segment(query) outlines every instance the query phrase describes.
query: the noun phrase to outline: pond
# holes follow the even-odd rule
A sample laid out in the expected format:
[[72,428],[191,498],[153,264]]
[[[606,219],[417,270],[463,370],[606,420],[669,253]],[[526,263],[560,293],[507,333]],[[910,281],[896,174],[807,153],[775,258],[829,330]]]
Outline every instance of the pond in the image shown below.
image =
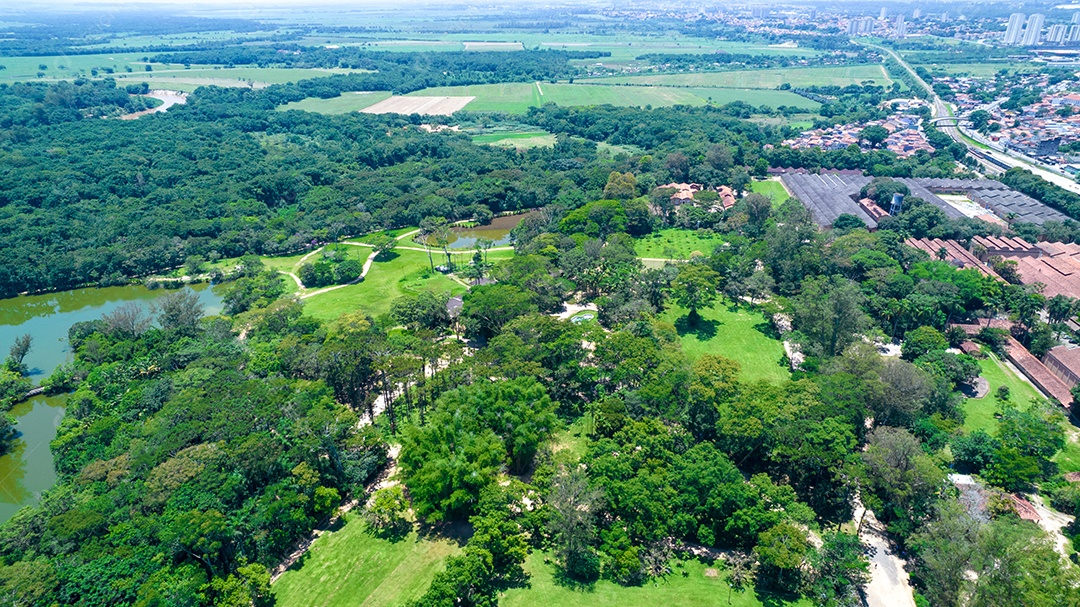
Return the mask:
[[452,227],[452,234],[448,248],[456,250],[473,249],[478,241],[483,238],[493,241],[493,246],[506,246],[511,245],[510,232],[520,222],[524,214],[495,217],[490,224],[471,227]]
[[[24,361],[31,370],[31,377],[37,384],[58,366],[72,359],[66,340],[68,327],[77,322],[97,319],[130,301],[138,302],[148,307],[153,300],[169,292],[163,289],[150,290],[140,286],[92,288],[0,300],[0,357],[4,356],[16,337],[27,333],[33,336],[33,346]],[[51,487],[55,479],[52,456],[49,445],[63,416],[65,395],[35,397],[15,406],[9,413],[16,419],[16,428],[21,434],[10,452],[0,458],[0,522],[6,521],[23,506],[36,503],[41,493]],[[221,296],[207,285],[194,285],[207,315],[221,312]]]

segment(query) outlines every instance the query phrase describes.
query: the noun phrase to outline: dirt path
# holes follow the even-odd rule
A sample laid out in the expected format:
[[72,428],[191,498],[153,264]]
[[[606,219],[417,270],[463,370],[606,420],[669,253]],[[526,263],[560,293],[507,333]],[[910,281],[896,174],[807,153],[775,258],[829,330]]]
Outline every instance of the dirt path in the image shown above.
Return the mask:
[[857,522],[863,520],[859,538],[868,546],[872,548],[874,553],[870,560],[871,579],[865,588],[867,607],[915,607],[913,591],[910,585],[908,574],[904,568],[905,562],[894,553],[891,543],[884,533],[884,526],[876,518],[873,513],[864,509],[858,502],[853,519]]
[[594,313],[598,313],[597,305],[592,303],[584,305],[572,304],[564,304],[566,309],[562,312],[551,314],[551,316],[564,320],[568,319],[581,312],[586,311],[590,311]]
[[149,114],[164,112],[174,105],[185,104],[187,101],[187,93],[164,90],[152,90],[148,94],[139,96],[162,100],[162,105],[130,114],[120,116],[120,120],[133,120]]
[[1045,505],[1042,496],[1035,494],[1025,496],[1034,507],[1040,516],[1038,524],[1052,539],[1058,551],[1065,559],[1069,559],[1069,552],[1070,540],[1062,533],[1062,529],[1073,522],[1074,517],[1053,510]]
[[297,275],[291,272],[283,271],[277,271],[281,274],[288,276],[293,279],[299,289],[301,290],[305,289],[305,287]]

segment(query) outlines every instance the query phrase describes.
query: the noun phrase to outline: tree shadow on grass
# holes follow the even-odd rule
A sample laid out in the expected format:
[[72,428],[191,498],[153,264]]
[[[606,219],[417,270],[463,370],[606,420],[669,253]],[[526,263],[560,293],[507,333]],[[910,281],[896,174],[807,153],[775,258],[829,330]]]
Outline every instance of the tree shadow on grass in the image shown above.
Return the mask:
[[474,530],[472,525],[466,521],[457,521],[453,522],[435,524],[427,523],[418,523],[417,528],[418,536],[423,539],[434,541],[441,539],[448,539],[463,547],[473,535]]
[[753,325],[753,329],[761,333],[771,339],[779,341],[783,338],[776,329],[773,324],[767,321],[763,321]]
[[564,588],[577,592],[586,593],[591,593],[595,591],[596,580],[586,581],[577,579],[567,574],[562,567],[554,566],[553,581],[555,585]]
[[689,315],[685,315],[676,320],[674,324],[677,332],[681,337],[691,333],[701,341],[706,341],[716,336],[718,328],[722,323],[716,320],[703,318],[700,317],[692,322]]
[[407,521],[402,521],[395,524],[391,524],[377,529],[370,529],[371,534],[378,538],[386,540],[392,543],[397,543],[406,539],[413,529],[413,525]]
[[401,255],[395,251],[389,251],[378,254],[375,258],[375,261],[380,262],[388,262],[398,258]]

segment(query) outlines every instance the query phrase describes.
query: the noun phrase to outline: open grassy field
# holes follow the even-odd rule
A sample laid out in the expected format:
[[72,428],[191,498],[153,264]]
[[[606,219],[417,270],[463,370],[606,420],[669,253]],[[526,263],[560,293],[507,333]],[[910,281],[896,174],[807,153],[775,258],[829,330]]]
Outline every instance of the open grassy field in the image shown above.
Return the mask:
[[767,197],[772,201],[773,208],[777,207],[785,201],[789,196],[787,192],[779,181],[772,180],[758,181],[756,180],[751,183],[751,191]]
[[394,542],[371,535],[358,515],[350,513],[341,528],[318,538],[300,564],[282,575],[271,588],[279,607],[352,607],[357,605],[395,607],[420,597],[426,590],[433,576],[443,568],[445,559],[460,550],[456,543],[445,539],[419,539],[415,532],[400,541]]
[[[983,430],[991,434],[997,433],[997,421],[994,417],[999,408],[995,395],[999,386],[1007,386],[1010,391],[1010,401],[1020,406],[1025,406],[1034,398],[1040,398],[1038,391],[1029,383],[1020,377],[995,356],[991,354],[988,358],[979,360],[982,375],[989,383],[990,389],[986,396],[976,399],[966,399],[963,406],[965,414],[964,427],[965,431]],[[1067,439],[1066,447],[1053,458],[1063,472],[1080,471],[1080,434],[1075,426],[1066,421],[1065,428]]]
[[635,243],[635,251],[639,257],[655,259],[688,259],[695,251],[704,255],[710,255],[716,246],[723,243],[724,239],[718,234],[701,232],[677,228],[668,228],[637,239]]
[[391,93],[382,91],[361,93],[357,92],[346,92],[337,97],[326,99],[313,97],[290,103],[278,107],[277,111],[300,110],[333,115],[359,111],[391,97]]
[[[92,69],[100,69],[99,75],[105,76],[104,68],[114,69],[115,75],[126,74],[126,68],[131,68],[134,75],[146,74],[145,64],[140,61],[146,54],[124,53],[105,54],[31,57],[0,57],[0,64],[6,67],[0,71],[0,82],[72,79],[84,74],[89,77]],[[36,75],[40,72],[44,75],[40,78]],[[43,64],[45,69],[40,69]]]
[[[775,89],[786,82],[794,87],[821,85],[831,85],[844,86],[870,80],[879,85],[886,85],[892,82],[881,65],[857,65],[859,66],[837,67],[784,68],[770,69],[631,76],[623,76],[595,79],[588,81],[618,84],[632,84],[666,86],[710,87],[760,89]],[[777,101],[774,106],[782,104]]]
[[116,74],[118,84],[126,81],[139,82],[148,82],[152,88],[172,88],[172,84],[201,86],[206,85],[261,88],[274,84],[292,83],[301,80],[319,78],[337,74],[365,72],[365,70],[335,69],[277,68],[241,67],[203,67],[186,69],[181,66],[155,66],[152,72]]
[[[649,582],[639,587],[625,587],[602,579],[586,589],[561,585],[556,581],[554,565],[544,563],[545,553],[533,552],[526,558],[525,569],[530,575],[530,587],[507,590],[500,602],[501,607],[655,607],[666,605],[684,607],[710,607],[728,604],[729,589],[720,568],[694,561],[677,561],[672,564],[673,573],[665,578]],[[732,607],[746,607],[767,605],[771,607],[811,605],[808,601],[787,601],[780,597],[749,590],[730,593]]]
[[697,327],[687,327],[687,310],[673,304],[660,316],[663,320],[674,324],[681,337],[683,350],[692,360],[706,354],[720,355],[738,361],[741,366],[741,379],[748,381],[764,380],[773,381],[782,381],[791,377],[788,369],[780,364],[784,352],[780,341],[767,335],[768,323],[761,313],[744,307],[730,307],[725,303],[718,302],[711,308],[699,311],[702,318]]
[[[406,293],[424,290],[448,291],[458,296],[467,290],[465,286],[444,275],[430,271],[427,255],[423,251],[397,250],[393,259],[374,262],[364,281],[320,294],[305,299],[305,311],[316,318],[333,319],[346,312],[359,311],[375,316],[389,312],[392,301]],[[371,251],[366,248],[357,248],[363,251]]]
[[918,60],[918,56],[913,56],[905,53],[905,58],[914,66],[924,67],[933,73],[941,71],[949,74],[959,76],[988,77],[995,76],[1001,69],[1007,69],[1010,73],[1029,72],[1037,72],[1040,68],[1040,64],[1030,63],[1004,62],[990,62],[974,64],[923,63]]
[[545,103],[554,103],[561,106],[575,106],[590,105],[641,106],[650,105],[656,107],[678,105],[702,106],[711,102],[720,105],[741,100],[753,105],[790,105],[815,110],[819,104],[787,91],[770,91],[715,88],[677,88],[658,86],[631,87],[560,83],[506,83],[500,84],[429,88],[409,94],[415,96],[468,96],[476,98],[465,107],[466,111],[521,113]]
[[531,131],[527,132],[503,132],[474,135],[472,139],[475,144],[490,145],[519,149],[529,149],[535,147],[553,147],[556,142],[556,136],[545,131]]

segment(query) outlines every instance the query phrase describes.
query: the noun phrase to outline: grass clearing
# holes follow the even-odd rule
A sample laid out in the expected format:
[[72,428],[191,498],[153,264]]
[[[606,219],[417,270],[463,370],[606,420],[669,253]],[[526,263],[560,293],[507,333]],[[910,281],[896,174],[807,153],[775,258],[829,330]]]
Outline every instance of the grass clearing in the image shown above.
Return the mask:
[[765,180],[763,181],[752,181],[750,189],[751,191],[762,195],[770,199],[774,209],[778,207],[790,197],[780,180]]
[[689,259],[694,252],[709,256],[717,245],[723,244],[724,240],[722,236],[705,230],[695,231],[678,228],[668,228],[640,238],[635,241],[635,250],[638,257],[656,259]]
[[301,563],[283,574],[271,587],[278,607],[350,607],[361,605],[372,607],[397,607],[420,597],[427,589],[433,576],[444,567],[445,559],[461,551],[457,544],[446,539],[431,540],[418,538],[415,531],[400,541],[393,542],[370,535],[358,514],[349,513],[340,529],[324,535],[314,542]]
[[[696,561],[672,561],[673,573],[665,578],[652,581],[638,587],[625,587],[602,579],[586,589],[560,585],[556,580],[554,566],[544,562],[546,554],[534,551],[527,557],[524,567],[530,578],[530,587],[511,589],[505,592],[500,601],[501,607],[654,607],[664,605],[676,605],[682,607],[711,607],[727,604],[729,587],[720,571],[722,567],[709,565]],[[735,607],[782,606],[811,606],[810,602],[803,600],[790,602],[774,595],[769,595],[753,590],[730,593],[731,605]]]
[[599,84],[539,83],[506,83],[500,84],[429,88],[408,94],[412,96],[463,96],[476,97],[464,109],[468,111],[486,112],[524,113],[531,107],[538,107],[548,102],[561,106],[581,106],[598,105],[663,107],[677,105],[702,106],[711,103],[721,105],[735,101],[744,101],[752,105],[768,105],[773,107],[785,105],[816,109],[820,104],[787,91],[770,91],[732,88],[690,87],[681,88],[658,86],[607,86]]
[[661,319],[674,324],[681,337],[683,351],[691,360],[706,354],[720,355],[737,361],[741,364],[741,379],[745,381],[765,380],[777,382],[789,379],[791,375],[786,366],[781,365],[784,352],[781,342],[767,334],[771,329],[763,314],[746,306],[730,307],[725,303],[719,302],[699,312],[702,318],[697,327],[687,327],[687,309],[673,304],[661,314]]
[[[1020,406],[1025,406],[1034,398],[1042,397],[1033,386],[1014,372],[992,353],[987,358],[978,360],[982,376],[989,382],[989,390],[984,397],[975,399],[966,399],[963,405],[965,416],[963,428],[967,432],[982,430],[996,435],[998,426],[995,414],[1000,410],[995,395],[1000,386],[1007,386],[1010,391],[1010,401]],[[1065,448],[1052,458],[1063,473],[1080,471],[1080,431],[1066,420],[1064,427],[1067,439]]]
[[528,132],[500,132],[480,134],[472,137],[473,143],[480,145],[493,145],[499,147],[513,148],[518,150],[529,149],[536,147],[553,147],[556,142],[556,135],[544,131],[532,131]]
[[[463,294],[467,289],[464,285],[446,276],[430,270],[428,257],[423,251],[397,250],[391,260],[374,262],[364,281],[322,293],[305,299],[305,311],[312,316],[326,320],[334,319],[346,312],[361,311],[372,316],[378,316],[388,313],[393,300],[407,293],[415,293],[423,290],[448,291],[455,295]],[[369,252],[369,248],[356,248]]]
[[298,101],[289,103],[278,107],[277,111],[299,110],[331,115],[341,114],[359,111],[389,98],[392,93],[383,91],[362,93],[358,92],[346,92],[337,97],[326,99],[311,97]]

